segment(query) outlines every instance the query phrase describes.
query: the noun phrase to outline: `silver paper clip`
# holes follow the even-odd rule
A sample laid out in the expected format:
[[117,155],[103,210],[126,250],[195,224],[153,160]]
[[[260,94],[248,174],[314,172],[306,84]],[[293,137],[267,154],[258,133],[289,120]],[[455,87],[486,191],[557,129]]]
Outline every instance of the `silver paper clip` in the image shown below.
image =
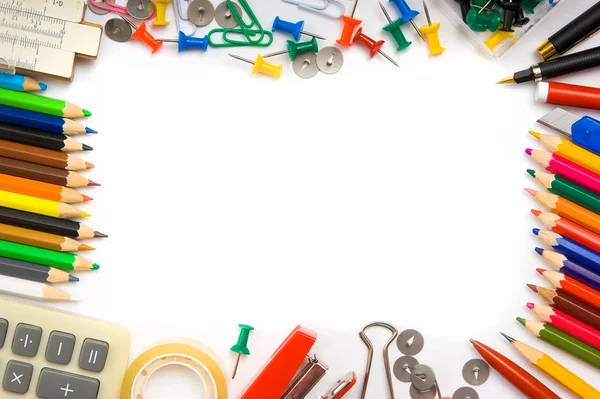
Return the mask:
[[[337,19],[341,18],[341,16],[345,14],[345,5],[339,0],[318,0],[323,2],[320,4],[316,4],[313,2],[309,2],[298,0],[282,0],[283,2],[296,5],[300,8],[314,12],[325,16],[330,18]],[[329,11],[328,12],[330,4],[333,4],[333,8],[337,8],[339,12]]]

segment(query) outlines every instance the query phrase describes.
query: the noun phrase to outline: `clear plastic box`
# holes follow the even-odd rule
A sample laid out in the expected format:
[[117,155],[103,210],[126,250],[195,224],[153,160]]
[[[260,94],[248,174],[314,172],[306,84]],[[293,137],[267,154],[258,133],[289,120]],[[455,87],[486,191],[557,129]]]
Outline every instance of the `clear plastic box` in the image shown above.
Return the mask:
[[[566,0],[554,0],[551,4],[549,0],[543,0],[535,7],[533,15],[525,11],[525,16],[530,19],[529,23],[521,27],[513,26],[514,33],[512,37],[503,38],[498,30],[494,33],[489,31],[481,32],[474,31],[463,21],[459,4],[454,0],[437,0],[443,12],[469,39],[474,46],[486,54],[490,55],[495,58],[501,58],[516,42],[522,38],[548,15],[558,3]],[[490,4],[494,4],[496,0],[492,0]],[[496,46],[495,41],[500,41]],[[494,6],[496,9],[500,7]]]

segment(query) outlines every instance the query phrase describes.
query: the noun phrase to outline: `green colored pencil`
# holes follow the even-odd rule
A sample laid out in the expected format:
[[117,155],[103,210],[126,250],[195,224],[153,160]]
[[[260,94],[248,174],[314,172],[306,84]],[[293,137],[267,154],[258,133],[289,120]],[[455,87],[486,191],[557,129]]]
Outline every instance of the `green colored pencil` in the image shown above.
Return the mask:
[[592,365],[600,369],[600,351],[578,340],[547,324],[537,321],[528,320],[518,317],[517,321],[523,325],[536,337],[583,360]]
[[25,92],[14,91],[0,88],[0,104],[3,105],[56,116],[68,118],[74,118],[87,116],[91,116],[90,112],[80,107],[69,102],[64,101]]
[[0,256],[13,259],[40,264],[65,270],[95,270],[100,269],[98,265],[80,256],[64,252],[60,252],[11,242],[0,240]]
[[600,213],[600,196],[555,174],[534,171],[528,168],[527,172],[535,178],[551,192],[555,194],[570,200],[596,213]]

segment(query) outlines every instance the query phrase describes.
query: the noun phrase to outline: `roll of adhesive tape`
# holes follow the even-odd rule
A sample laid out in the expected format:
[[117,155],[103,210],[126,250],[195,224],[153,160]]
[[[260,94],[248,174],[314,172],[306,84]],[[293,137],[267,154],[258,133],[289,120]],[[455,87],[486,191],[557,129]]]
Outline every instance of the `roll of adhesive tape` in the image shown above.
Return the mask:
[[205,399],[228,399],[227,379],[224,373],[218,358],[210,349],[195,341],[188,339],[175,339],[173,340],[165,341],[141,354],[129,367],[123,381],[120,399],[143,399],[145,385],[154,372],[164,367],[178,365],[187,367],[196,373],[201,379],[205,388]]

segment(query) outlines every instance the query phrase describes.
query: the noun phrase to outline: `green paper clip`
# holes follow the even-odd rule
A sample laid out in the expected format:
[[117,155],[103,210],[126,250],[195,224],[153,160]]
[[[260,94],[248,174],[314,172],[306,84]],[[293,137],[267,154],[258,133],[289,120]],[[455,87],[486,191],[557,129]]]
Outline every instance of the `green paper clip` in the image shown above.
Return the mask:
[[[264,30],[256,16],[246,0],[238,0],[241,6],[250,19],[249,23],[245,22],[240,14],[234,6],[231,0],[226,0],[229,9],[239,26],[238,28],[219,28],[211,30],[208,34],[209,44],[214,47],[254,46],[263,47],[267,47],[272,43],[273,39],[272,33]],[[247,41],[238,40],[229,38],[228,36],[237,34],[243,35]],[[221,34],[223,43],[216,43],[211,37],[215,34]],[[263,40],[265,35],[269,38],[265,43]],[[255,39],[256,35],[259,39]]]

